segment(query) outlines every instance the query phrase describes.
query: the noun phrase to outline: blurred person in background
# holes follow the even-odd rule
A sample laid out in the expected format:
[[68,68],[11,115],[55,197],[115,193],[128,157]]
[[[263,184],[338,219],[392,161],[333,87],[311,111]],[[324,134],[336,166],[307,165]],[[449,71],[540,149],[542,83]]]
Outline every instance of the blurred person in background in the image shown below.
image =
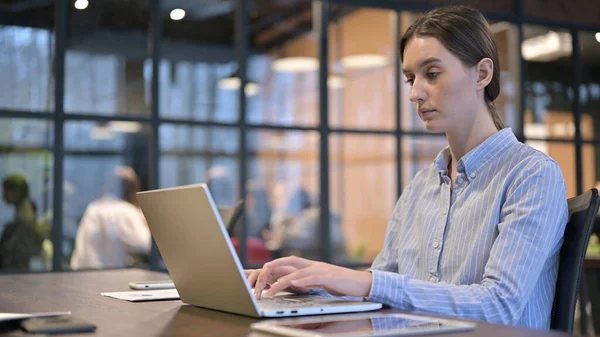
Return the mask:
[[[304,187],[298,186],[290,197],[285,208],[275,212],[269,224],[269,228],[263,231],[263,236],[266,241],[267,248],[279,256],[295,255],[310,259],[319,259],[321,246],[320,215],[321,209],[316,199]],[[347,259],[345,243],[339,217],[331,212],[330,219],[330,235],[332,246],[332,257],[335,262],[340,263]],[[275,188],[275,194],[277,198],[283,198],[284,183],[280,182]]]
[[79,269],[120,268],[126,267],[132,264],[132,258],[148,257],[151,247],[151,235],[145,219],[137,203],[136,195],[141,189],[140,179],[132,168],[127,166],[121,166],[116,168],[111,176],[107,179],[103,196],[89,205],[86,210],[79,225],[73,254],[71,258],[71,266],[74,270]]
[[[245,202],[244,216],[246,220],[247,228],[247,237],[262,238],[262,231],[268,228],[272,212],[271,205],[269,204],[268,195],[266,189],[263,187],[253,183],[249,183],[246,195]],[[242,228],[241,223],[236,223],[233,232],[234,237],[241,237]]]
[[239,240],[242,235],[244,223],[247,227],[246,238],[247,259],[250,264],[257,265],[272,260],[272,253],[266,248],[266,244],[261,235],[263,230],[268,227],[269,220],[271,216],[271,210],[266,189],[254,182],[249,182],[245,200],[245,204],[243,216],[237,222],[232,224],[233,228],[229,230],[234,247],[239,255]]
[[232,177],[228,169],[224,166],[216,166],[208,170],[205,181],[217,206],[230,206],[234,204],[234,194]]
[[14,215],[12,220],[5,224],[0,241],[0,268],[4,269],[19,270],[29,270],[30,262],[34,256],[38,256],[41,252],[43,238],[37,232],[36,212],[37,208],[35,204],[30,198],[30,192],[29,185],[25,177],[19,174],[14,174],[4,179],[2,184],[3,192],[3,199],[6,204],[14,206]]

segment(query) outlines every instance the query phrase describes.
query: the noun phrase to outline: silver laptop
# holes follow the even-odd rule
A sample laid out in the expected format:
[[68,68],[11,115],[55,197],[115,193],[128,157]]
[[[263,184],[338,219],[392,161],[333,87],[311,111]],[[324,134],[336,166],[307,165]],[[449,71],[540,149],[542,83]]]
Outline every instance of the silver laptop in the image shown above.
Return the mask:
[[255,317],[281,317],[366,311],[380,309],[382,304],[326,297],[298,295],[278,296],[257,300],[254,296],[211,194],[205,183],[137,193],[138,200],[163,259],[182,301],[191,305]]

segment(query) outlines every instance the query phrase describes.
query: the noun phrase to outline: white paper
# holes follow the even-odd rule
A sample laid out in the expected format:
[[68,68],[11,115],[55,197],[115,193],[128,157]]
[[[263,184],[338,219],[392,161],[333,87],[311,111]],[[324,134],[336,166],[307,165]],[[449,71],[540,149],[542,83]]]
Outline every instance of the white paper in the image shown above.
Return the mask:
[[111,292],[105,292],[101,293],[102,296],[114,298],[134,302],[152,301],[159,300],[173,300],[180,299],[179,294],[176,289],[162,289],[160,290],[141,290],[133,291]]
[[39,313],[0,313],[0,322],[10,321],[15,320],[19,320],[28,318],[49,317],[56,316],[69,315],[72,313],[70,312],[43,312]]

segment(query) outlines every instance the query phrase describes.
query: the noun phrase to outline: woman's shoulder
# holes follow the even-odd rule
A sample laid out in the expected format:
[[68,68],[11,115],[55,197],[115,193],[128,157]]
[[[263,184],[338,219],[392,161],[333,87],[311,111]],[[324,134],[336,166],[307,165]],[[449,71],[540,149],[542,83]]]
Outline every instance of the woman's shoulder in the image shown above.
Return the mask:
[[424,187],[426,186],[437,178],[439,178],[439,173],[434,163],[432,163],[427,166],[417,171],[415,175],[410,181],[403,189],[402,195],[412,191],[418,191],[420,188],[413,188],[413,186],[417,186]]
[[503,162],[506,167],[505,173],[505,177],[518,185],[529,179],[539,179],[540,177],[549,182],[562,182],[564,185],[564,179],[561,168],[555,159],[538,148],[528,144],[520,143],[509,150],[505,158],[498,158]]
[[510,151],[509,155],[516,157],[520,160],[516,160],[515,163],[521,166],[520,169],[533,168],[542,166],[543,167],[559,167],[557,162],[549,155],[540,149],[533,146],[529,144],[522,143],[518,143],[515,148]]

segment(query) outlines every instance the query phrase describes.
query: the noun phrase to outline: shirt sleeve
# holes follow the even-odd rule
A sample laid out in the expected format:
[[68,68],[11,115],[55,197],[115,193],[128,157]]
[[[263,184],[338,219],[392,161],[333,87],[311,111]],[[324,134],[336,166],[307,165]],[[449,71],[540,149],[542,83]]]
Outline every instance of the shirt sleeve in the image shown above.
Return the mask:
[[385,256],[377,258],[372,269],[373,283],[367,300],[381,303],[405,310],[412,310],[466,318],[496,323],[513,325],[517,324],[526,305],[542,272],[556,275],[558,268],[558,257],[568,216],[568,210],[565,184],[559,166],[553,160],[543,160],[522,171],[506,190],[506,199],[501,210],[498,228],[499,233],[492,247],[484,272],[481,284],[459,285],[427,282],[393,272],[388,257],[391,242],[386,238]]

